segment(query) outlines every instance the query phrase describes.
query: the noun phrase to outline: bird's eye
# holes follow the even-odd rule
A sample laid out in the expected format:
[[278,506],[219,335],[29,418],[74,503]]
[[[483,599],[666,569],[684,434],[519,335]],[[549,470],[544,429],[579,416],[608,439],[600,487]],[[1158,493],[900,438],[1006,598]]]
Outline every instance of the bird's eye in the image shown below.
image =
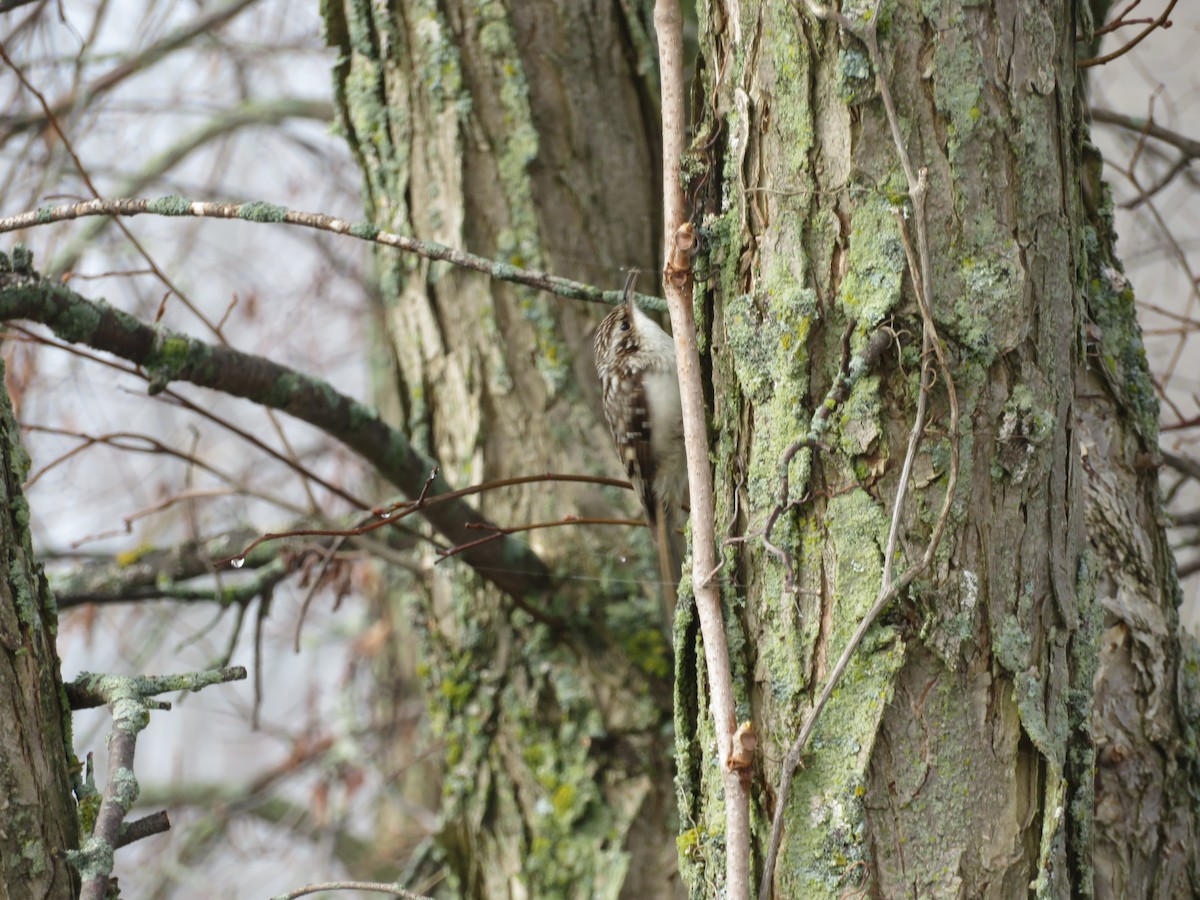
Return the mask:
[[630,328],[630,323],[627,321],[622,321],[619,329],[623,332],[627,332]]

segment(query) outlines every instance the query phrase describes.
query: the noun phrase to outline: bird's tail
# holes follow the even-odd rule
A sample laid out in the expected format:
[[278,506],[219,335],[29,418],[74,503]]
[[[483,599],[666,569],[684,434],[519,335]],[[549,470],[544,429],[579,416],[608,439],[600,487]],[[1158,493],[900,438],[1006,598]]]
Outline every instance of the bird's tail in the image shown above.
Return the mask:
[[659,504],[655,518],[655,537],[658,553],[662,589],[660,593],[664,627],[669,643],[672,637],[678,586],[681,576],[681,569],[685,548],[685,537],[676,526],[676,521],[679,517]]

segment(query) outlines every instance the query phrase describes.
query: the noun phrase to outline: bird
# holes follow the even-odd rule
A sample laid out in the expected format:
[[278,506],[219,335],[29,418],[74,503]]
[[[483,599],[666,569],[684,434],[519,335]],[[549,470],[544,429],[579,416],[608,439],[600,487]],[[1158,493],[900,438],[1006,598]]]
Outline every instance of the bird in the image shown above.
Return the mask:
[[602,390],[603,408],[621,463],[644,508],[648,524],[655,533],[664,584],[664,611],[670,627],[684,546],[681,530],[689,500],[681,405],[674,339],[634,304],[634,287],[639,271],[630,270],[623,290],[623,301],[599,324],[594,341],[595,362]]

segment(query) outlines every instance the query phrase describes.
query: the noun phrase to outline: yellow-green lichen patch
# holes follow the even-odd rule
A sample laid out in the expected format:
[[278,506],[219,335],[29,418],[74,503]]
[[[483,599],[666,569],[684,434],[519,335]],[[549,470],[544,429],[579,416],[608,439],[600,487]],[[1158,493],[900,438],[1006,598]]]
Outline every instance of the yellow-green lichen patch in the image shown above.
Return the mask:
[[893,204],[876,193],[860,192],[859,203],[855,208],[846,275],[841,286],[839,300],[847,318],[857,320],[859,331],[869,331],[881,322],[892,310],[900,299],[901,285],[907,262],[903,244],[898,233]]
[[761,313],[749,295],[741,295],[728,301],[725,310],[725,333],[728,350],[732,354],[733,366],[743,393],[752,401],[763,402],[773,393],[773,382],[770,369],[772,358],[772,351],[760,335],[766,324]]
[[[540,140],[538,131],[533,121],[526,75],[513,33],[508,11],[503,3],[484,0],[476,8],[480,45],[495,80],[504,121],[503,134],[493,146],[493,156],[504,195],[507,200],[509,224],[496,235],[496,259],[502,263],[525,268],[540,268],[544,262],[529,166],[537,159]],[[552,395],[572,384],[570,352],[558,332],[554,303],[543,294],[527,288],[516,288],[519,310],[532,327],[537,347],[535,363]]]
[[438,110],[445,109],[448,104],[465,104],[459,111],[464,114],[469,110],[469,96],[463,93],[461,62],[457,45],[447,35],[448,27],[438,3],[428,0],[414,4],[415,12],[413,27],[418,39],[410,45],[417,55],[417,73],[423,85],[425,94]]
[[861,378],[852,388],[850,394],[834,415],[836,442],[839,449],[849,457],[875,453],[880,435],[880,421],[882,410],[882,403],[878,376],[869,375]]
[[[836,895],[857,881],[859,867],[866,854],[863,800],[863,786],[880,718],[892,699],[892,678],[904,660],[903,645],[897,640],[862,648],[846,673],[846,691],[836,690],[814,733],[803,770],[797,775],[790,803],[797,809],[806,810],[811,827],[789,835],[779,865],[780,896],[802,897]],[[855,698],[853,703],[842,703],[842,696]]]
[[[833,643],[844,645],[862,614],[871,606],[879,589],[883,563],[883,548],[889,523],[881,505],[863,490],[856,489],[831,498],[826,518],[834,559],[832,589],[835,602]],[[835,645],[830,652],[841,652]]]
[[[766,108],[774,137],[766,157],[772,183],[791,187],[799,173],[807,171],[815,143],[813,122],[814,114],[811,94],[814,77],[809,41],[799,30],[799,19],[788,5],[771,3],[761,6],[762,27],[777,38],[766,43],[769,61],[758,74],[762,95],[758,104],[769,103]],[[731,184],[741,183],[742,172],[731,173]]]
[[961,258],[958,273],[963,291],[953,302],[953,331],[959,342],[974,353],[979,364],[989,367],[998,354],[1009,351],[1018,345],[1028,327],[1022,300],[1025,282],[1019,250],[1011,239],[997,244],[979,247],[979,254]]
[[[779,881],[784,896],[815,896],[815,892],[833,893],[852,884],[863,852],[862,787],[879,721],[892,697],[893,677],[904,659],[904,646],[889,627],[877,624],[853,657],[815,730],[805,768],[797,777],[791,803],[808,810],[814,827],[800,834],[790,835],[781,861]],[[881,506],[864,491],[856,490],[831,498],[826,519],[834,560],[831,582],[835,607],[828,651],[831,666],[878,593],[882,569],[882,550],[888,523]],[[853,697],[853,704],[842,701]]]
[[934,59],[929,68],[932,75],[935,105],[944,114],[947,124],[948,150],[952,161],[959,158],[959,150],[970,144],[972,151],[978,151],[987,142],[980,140],[979,129],[991,130],[982,113],[982,108],[988,102],[984,92],[985,74],[982,68],[982,59],[976,51],[962,21],[963,13],[952,4],[946,4],[941,7],[944,14],[941,23],[950,27],[937,30],[932,39]]

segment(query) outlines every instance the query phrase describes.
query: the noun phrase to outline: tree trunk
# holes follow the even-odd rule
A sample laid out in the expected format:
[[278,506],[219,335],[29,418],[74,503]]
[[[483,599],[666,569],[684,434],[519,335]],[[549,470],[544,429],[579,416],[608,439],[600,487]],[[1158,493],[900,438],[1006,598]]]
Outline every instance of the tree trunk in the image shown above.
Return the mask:
[[[0,896],[14,900],[75,897],[79,882],[66,861],[66,851],[78,847],[78,822],[71,781],[71,767],[77,765],[71,745],[70,712],[63,692],[55,643],[58,614],[40,567],[32,555],[28,508],[22,490],[29,464],[6,390],[0,387],[0,485],[4,492],[0,522],[0,564],[7,575],[0,590],[0,652],[4,657],[0,680],[0,772]],[[0,385],[4,367],[0,363]]]
[[[644,530],[568,527],[531,532],[529,540],[560,577],[552,597],[504,598],[459,567],[428,554],[430,577],[405,590],[419,637],[434,728],[447,749],[440,847],[455,896],[668,897],[677,887],[670,760],[669,652],[661,633],[653,572],[653,553]],[[657,269],[657,159],[652,56],[645,23],[616,4],[585,5],[566,1],[511,4],[333,3],[327,7],[328,40],[342,52],[334,80],[343,129],[364,170],[367,216],[378,227],[464,248],[512,264],[619,287],[625,266]],[[590,342],[604,309],[555,299],[440,265],[383,252],[378,258],[396,383],[394,414],[458,487],[554,471],[618,477],[621,471],[601,417]],[[538,484],[483,492],[478,503],[494,522],[517,524],[591,515],[634,514],[632,494],[584,485]]]
[[[729,623],[746,687],[742,711],[764,739],[756,806],[759,849],[765,844],[781,763],[819,686],[880,587],[883,552],[918,392],[921,329],[896,208],[915,234],[906,182],[875,77],[890,85],[902,139],[914,166],[927,170],[933,313],[951,365],[932,390],[930,420],[903,507],[897,573],[922,557],[945,496],[950,454],[947,377],[958,391],[961,471],[947,528],[932,564],[870,633],[824,713],[786,806],[785,843],[773,878],[776,897],[839,897],[862,887],[881,897],[1193,897],[1196,880],[1194,701],[1177,629],[1174,568],[1164,540],[1155,466],[1157,414],[1128,289],[1111,257],[1111,215],[1100,187],[1082,191],[1086,135],[1068,6],[986,7],[887,5],[878,26],[883,68],[875,73],[864,41],[797,8],[772,4],[709,7],[702,32],[702,163],[715,177],[705,216],[716,449],[719,516],[743,542],[725,542]],[[853,351],[880,325],[894,329],[899,346],[834,414],[822,447],[797,452],[789,466],[791,506],[771,529],[786,562],[768,550],[761,532],[779,503],[781,462],[844,364],[842,336],[849,325]],[[682,817],[697,822],[685,877],[698,897],[724,868],[704,840],[722,821],[704,715],[680,728]],[[854,28],[865,28],[871,16],[846,9]],[[701,671],[680,676],[702,685]]]

